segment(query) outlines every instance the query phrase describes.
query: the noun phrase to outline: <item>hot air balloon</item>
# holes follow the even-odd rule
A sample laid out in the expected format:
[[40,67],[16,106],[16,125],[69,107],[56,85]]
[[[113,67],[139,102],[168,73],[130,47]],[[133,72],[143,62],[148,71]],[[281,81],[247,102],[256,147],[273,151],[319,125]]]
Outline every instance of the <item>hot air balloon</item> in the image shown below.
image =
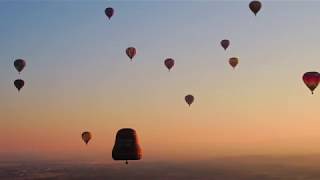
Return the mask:
[[19,91],[22,89],[25,83],[24,82],[22,79],[18,79],[14,81],[14,84],[15,86],[18,90]]
[[111,16],[112,17],[114,13],[114,9],[110,7],[109,7],[105,9],[105,13],[109,20],[110,18],[111,20]]
[[236,67],[239,61],[238,58],[234,57],[233,57],[229,59],[229,63],[234,69]]
[[115,160],[125,160],[127,165],[128,164],[128,160],[140,160],[142,157],[142,152],[139,143],[136,131],[134,129],[128,128],[124,128],[122,129],[121,129],[117,132],[116,137],[115,144],[112,151],[112,158]]
[[250,10],[255,14],[256,17],[257,14],[260,10],[262,6],[261,2],[259,1],[251,1],[249,5]]
[[26,64],[25,60],[21,59],[17,59],[14,61],[14,65],[16,69],[19,73],[23,70],[26,65]]
[[86,131],[84,132],[83,132],[81,136],[83,140],[87,145],[90,140],[91,140],[92,136],[90,132]]
[[175,62],[172,58],[169,58],[165,59],[164,63],[165,65],[168,69],[170,72],[170,69],[174,66]]
[[222,40],[220,43],[221,45],[224,49],[225,50],[229,47],[230,43],[230,41],[226,39]]
[[193,95],[187,95],[186,97],[185,95],[185,100],[189,106],[193,103],[194,99]]
[[128,57],[132,60],[133,58],[136,54],[136,49],[133,47],[129,47],[126,49],[126,53]]
[[313,92],[318,85],[320,80],[320,74],[317,72],[306,72],[305,74],[304,72],[303,78],[302,78],[306,86],[310,89],[312,94],[313,94]]

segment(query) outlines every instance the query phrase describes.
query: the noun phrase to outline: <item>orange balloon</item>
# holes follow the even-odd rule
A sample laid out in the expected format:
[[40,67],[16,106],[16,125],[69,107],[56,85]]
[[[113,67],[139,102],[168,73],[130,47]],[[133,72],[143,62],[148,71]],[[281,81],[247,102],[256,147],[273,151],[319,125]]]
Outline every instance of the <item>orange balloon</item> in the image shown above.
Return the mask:
[[238,58],[234,57],[233,57],[229,59],[229,63],[234,69],[236,67],[239,62]]
[[91,139],[92,138],[92,134],[90,132],[86,131],[84,132],[83,132],[81,136],[82,136],[83,141],[87,144],[88,144],[88,143]]

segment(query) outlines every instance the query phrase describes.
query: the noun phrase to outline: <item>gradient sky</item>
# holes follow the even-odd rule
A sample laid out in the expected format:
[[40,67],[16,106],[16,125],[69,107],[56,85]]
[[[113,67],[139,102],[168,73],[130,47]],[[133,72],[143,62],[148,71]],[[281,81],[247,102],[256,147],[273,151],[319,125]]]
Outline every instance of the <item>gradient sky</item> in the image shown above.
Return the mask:
[[[301,80],[302,74],[307,71],[320,71],[319,49],[320,35],[320,2],[263,1],[263,7],[256,18],[248,8],[249,1],[177,1],[173,2],[149,1],[19,1],[0,1],[0,155],[13,155],[13,160],[22,157],[72,158],[111,161],[111,152],[117,130],[124,127],[136,128],[143,149],[145,161],[166,159],[177,160],[185,160],[199,158],[208,158],[221,155],[316,153],[320,152],[319,140],[320,136],[319,103],[319,91],[312,96]],[[27,59],[27,66],[19,76],[14,68],[13,61],[17,58]],[[81,133],[84,129],[93,132],[93,138],[88,147],[81,140]],[[19,94],[13,86],[13,81],[20,77],[26,81],[26,85]],[[125,49],[130,46],[137,47],[137,54],[132,63],[125,54]],[[176,64],[170,73],[164,67],[163,60],[168,57],[175,58]],[[234,56],[239,57],[240,62],[235,71],[228,65],[228,58]],[[115,14],[110,21],[106,20],[104,9],[111,5],[115,10]],[[190,109],[184,102],[185,94],[193,94],[196,99]],[[220,39],[230,39],[231,45],[225,52],[220,46]]]

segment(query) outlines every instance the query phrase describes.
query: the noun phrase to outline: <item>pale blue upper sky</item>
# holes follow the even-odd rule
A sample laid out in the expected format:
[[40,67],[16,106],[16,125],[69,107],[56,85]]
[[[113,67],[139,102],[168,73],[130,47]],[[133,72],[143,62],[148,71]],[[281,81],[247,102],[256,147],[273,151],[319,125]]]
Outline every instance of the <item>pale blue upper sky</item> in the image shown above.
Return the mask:
[[[224,71],[220,60],[228,56],[239,56],[242,60],[240,65],[257,68],[267,69],[271,62],[274,69],[274,62],[282,64],[282,58],[273,58],[269,61],[260,57],[270,57],[274,54],[288,56],[298,50],[309,54],[316,53],[315,49],[319,39],[317,35],[319,28],[318,24],[319,18],[318,8],[320,3],[314,2],[303,3],[286,1],[280,2],[263,2],[263,8],[256,18],[248,9],[248,1],[216,1],[191,2],[185,1],[167,2],[125,1],[121,2],[85,1],[19,1],[9,2],[3,1],[0,7],[1,28],[0,35],[1,81],[11,80],[16,75],[12,66],[12,58],[25,58],[28,62],[28,66],[24,74],[34,80],[47,78],[52,80],[53,76],[60,76],[64,77],[71,74],[88,73],[79,78],[96,78],[102,75],[109,78],[113,71],[121,70],[124,77],[127,69],[120,70],[127,61],[124,51],[127,46],[134,46],[138,49],[137,61],[145,71],[156,73],[155,69],[158,63],[160,70],[164,57],[174,57],[177,62],[177,68],[186,69],[188,65],[195,69],[202,63],[201,71]],[[112,6],[115,10],[115,14],[111,21],[106,21],[103,9],[108,6]],[[231,48],[225,53],[219,46],[219,41],[224,38],[231,39]],[[302,59],[290,59],[298,65]],[[313,66],[315,61],[308,60],[311,67]],[[179,62],[191,62],[184,64]]]
[[[298,79],[305,70],[314,70],[319,67],[317,59],[305,57],[317,57],[317,44],[320,39],[318,35],[320,29],[318,8],[320,3],[314,2],[289,2],[263,1],[263,8],[255,18],[248,8],[248,1],[209,1],[195,2],[183,1],[167,2],[128,1],[112,2],[96,1],[2,1],[0,5],[0,17],[1,21],[0,38],[0,66],[1,94],[7,98],[8,91],[12,90],[11,81],[17,76],[12,64],[14,58],[23,58],[27,60],[27,67],[22,74],[31,90],[42,88],[48,90],[57,84],[64,85],[69,83],[74,88],[79,87],[84,88],[91,87],[92,79],[102,78],[109,83],[116,83],[118,78],[132,78],[131,67],[126,65],[128,60],[124,53],[125,48],[129,46],[135,46],[138,52],[135,60],[139,67],[139,73],[133,76],[143,76],[147,74],[143,79],[162,79],[163,59],[169,57],[176,59],[176,69],[179,73],[177,78],[187,90],[192,89],[187,85],[189,81],[196,84],[209,82],[207,76],[216,76],[223,79],[224,73],[230,69],[225,60],[230,56],[238,56],[240,60],[239,67],[249,76],[254,73],[271,75],[270,71],[283,74]],[[115,10],[115,14],[111,21],[107,21],[103,9],[111,5]],[[225,38],[230,39],[231,45],[227,52],[222,51],[219,42]],[[282,73],[282,68],[287,68],[288,73]],[[291,69],[296,70],[293,74],[289,74]],[[86,84],[89,86],[80,86]]]

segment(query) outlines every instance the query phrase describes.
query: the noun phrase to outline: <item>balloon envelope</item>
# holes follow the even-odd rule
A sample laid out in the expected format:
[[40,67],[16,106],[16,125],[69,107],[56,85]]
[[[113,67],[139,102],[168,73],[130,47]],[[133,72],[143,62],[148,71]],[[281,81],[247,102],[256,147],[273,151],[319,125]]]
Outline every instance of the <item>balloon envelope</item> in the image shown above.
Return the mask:
[[130,128],[125,128],[121,129],[117,132],[116,137],[115,143],[112,152],[112,158],[115,160],[125,160],[127,165],[127,160],[140,160],[142,157],[142,152],[138,139],[137,134],[135,130]]
[[225,50],[229,47],[230,43],[230,41],[226,39],[222,40],[220,43],[221,45],[224,49]]
[[110,19],[112,17],[114,13],[114,9],[110,7],[109,7],[105,9],[105,13],[108,18]]
[[229,63],[234,69],[236,67],[239,62],[238,58],[234,57],[233,57],[229,59]]
[[175,62],[172,58],[167,58],[164,62],[165,65],[168,69],[170,72],[170,69],[174,66]]
[[81,136],[83,140],[87,145],[88,143],[91,139],[92,138],[92,134],[90,132],[86,131],[84,132],[83,132]]
[[17,59],[14,61],[14,65],[16,69],[19,73],[23,70],[26,65],[26,64],[25,60],[21,59]]
[[262,6],[261,2],[259,1],[251,1],[249,5],[250,10],[256,15],[260,10]]
[[126,49],[126,53],[128,57],[132,60],[133,58],[136,54],[136,49],[133,47],[129,47]]
[[25,84],[23,80],[22,79],[18,79],[14,81],[14,83],[15,87],[19,90],[18,91],[22,90],[20,89],[23,88],[24,84]]
[[193,95],[187,95],[186,97],[185,95],[185,100],[189,106],[193,103],[194,99]]
[[304,73],[303,77],[302,78],[306,86],[311,90],[312,94],[313,94],[314,89],[315,90],[319,83],[320,79],[320,74],[318,72],[314,72],[315,71],[311,72],[308,72]]

